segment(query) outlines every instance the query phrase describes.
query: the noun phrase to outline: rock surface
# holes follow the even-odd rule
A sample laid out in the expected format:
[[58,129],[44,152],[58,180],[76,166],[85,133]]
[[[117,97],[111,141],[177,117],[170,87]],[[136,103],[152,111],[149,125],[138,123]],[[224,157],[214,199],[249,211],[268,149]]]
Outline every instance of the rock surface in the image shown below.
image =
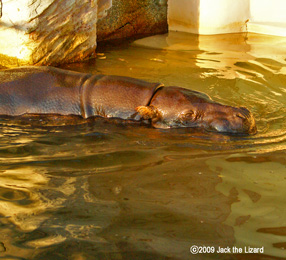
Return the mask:
[[112,7],[107,11],[107,15],[103,18],[98,20],[97,27],[97,42],[102,41],[126,38],[132,37],[137,38],[141,36],[144,36],[153,34],[166,33],[168,29],[167,20],[167,0],[112,0]]
[[93,55],[96,47],[97,0],[83,0],[79,1],[73,0],[68,1],[64,0],[14,0],[6,1],[2,0],[2,16],[0,19],[0,51],[1,49],[0,64],[3,65],[14,66],[27,64],[48,65],[52,65],[83,60],[85,58]]
[[112,0],[97,0],[97,8],[98,6],[97,13],[97,18],[100,19],[106,16],[107,14],[107,10],[112,7]]
[[167,0],[0,0],[0,67],[10,67],[24,65],[55,65],[79,61],[94,56],[96,47],[98,41],[118,39],[143,36],[167,32]]

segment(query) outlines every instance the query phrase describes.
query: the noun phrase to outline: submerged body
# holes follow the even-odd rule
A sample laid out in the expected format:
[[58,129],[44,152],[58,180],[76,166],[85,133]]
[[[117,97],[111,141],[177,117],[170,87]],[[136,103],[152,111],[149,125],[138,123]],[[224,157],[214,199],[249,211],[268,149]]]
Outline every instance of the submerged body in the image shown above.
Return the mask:
[[85,118],[97,116],[108,118],[117,118],[148,122],[153,126],[157,128],[186,127],[193,127],[211,131],[235,134],[252,134],[256,132],[255,120],[250,112],[246,108],[226,106],[215,102],[209,97],[202,93],[178,87],[165,87],[161,84],[148,82],[128,77],[96,75],[68,71],[51,67],[22,67],[24,68],[11,69],[0,71],[0,115],[17,116],[29,114],[43,114],[76,115]]

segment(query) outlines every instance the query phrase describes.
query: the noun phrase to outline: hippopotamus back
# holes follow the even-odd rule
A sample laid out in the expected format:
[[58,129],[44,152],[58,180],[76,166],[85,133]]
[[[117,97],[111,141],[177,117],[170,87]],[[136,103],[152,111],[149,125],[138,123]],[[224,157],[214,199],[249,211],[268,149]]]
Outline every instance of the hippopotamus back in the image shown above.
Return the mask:
[[56,69],[47,67],[26,67],[22,68],[0,71],[0,114],[5,115],[16,116],[26,114],[59,114],[66,115],[71,114],[80,115],[81,111],[80,104],[80,99],[79,95],[80,91],[80,87],[89,75]]
[[26,114],[49,114],[72,115],[81,115],[84,119],[92,116],[117,117],[124,119],[136,119],[136,107],[143,105],[148,105],[156,89],[162,85],[158,83],[150,83],[140,80],[126,77],[114,76],[95,75],[75,72],[49,67],[24,67],[20,68],[0,71],[0,114],[5,115],[16,116]]

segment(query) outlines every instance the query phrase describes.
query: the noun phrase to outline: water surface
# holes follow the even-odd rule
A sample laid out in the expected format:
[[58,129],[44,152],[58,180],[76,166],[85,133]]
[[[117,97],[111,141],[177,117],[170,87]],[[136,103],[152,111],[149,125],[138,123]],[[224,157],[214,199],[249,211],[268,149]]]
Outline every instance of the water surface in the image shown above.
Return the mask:
[[[68,65],[64,68],[85,72],[122,75],[172,85],[176,85],[207,93],[215,100],[229,105],[244,106],[252,111],[257,121],[258,133],[254,136],[240,137],[201,133],[190,129],[161,130],[143,126],[98,122],[75,125],[50,126],[42,122],[18,122],[2,118],[0,132],[0,259],[205,259],[283,259],[286,254],[286,95],[286,47],[284,38],[263,36],[251,34],[208,36],[197,36],[178,33],[170,33],[118,46],[100,46],[98,58],[85,63]],[[190,250],[191,245],[222,247],[263,247],[265,254],[213,254],[191,255]]]

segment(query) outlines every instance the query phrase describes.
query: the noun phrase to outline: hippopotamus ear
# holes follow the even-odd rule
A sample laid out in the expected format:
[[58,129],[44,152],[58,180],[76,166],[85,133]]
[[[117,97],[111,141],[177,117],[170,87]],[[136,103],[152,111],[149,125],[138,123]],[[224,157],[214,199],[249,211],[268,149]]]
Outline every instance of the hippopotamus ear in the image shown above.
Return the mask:
[[140,106],[136,108],[136,110],[141,117],[145,120],[151,119],[153,121],[157,121],[161,118],[161,114],[159,110],[155,107],[151,105],[149,106]]

